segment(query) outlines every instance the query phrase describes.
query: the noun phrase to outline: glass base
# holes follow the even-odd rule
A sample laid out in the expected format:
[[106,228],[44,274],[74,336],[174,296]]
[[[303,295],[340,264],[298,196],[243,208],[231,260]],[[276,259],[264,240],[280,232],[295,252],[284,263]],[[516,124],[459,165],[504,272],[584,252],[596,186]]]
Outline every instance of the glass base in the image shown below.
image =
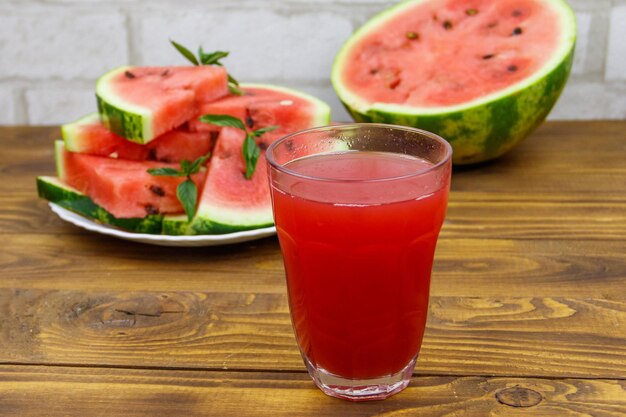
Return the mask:
[[331,373],[322,368],[317,368],[304,356],[304,361],[307,367],[309,374],[317,386],[327,395],[345,400],[358,401],[383,400],[401,391],[408,386],[413,372],[416,361],[416,356],[411,360],[408,365],[398,372],[394,374],[382,377],[369,379],[350,379],[338,376]]

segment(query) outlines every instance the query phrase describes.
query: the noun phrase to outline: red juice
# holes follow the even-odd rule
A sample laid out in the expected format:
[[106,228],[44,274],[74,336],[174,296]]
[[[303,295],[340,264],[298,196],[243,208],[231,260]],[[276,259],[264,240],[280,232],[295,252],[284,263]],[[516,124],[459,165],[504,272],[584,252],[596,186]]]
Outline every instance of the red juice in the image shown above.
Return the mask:
[[431,171],[432,163],[414,157],[389,153],[362,151],[350,151],[341,153],[325,154],[298,159],[287,164],[284,168],[301,175],[282,180],[279,189],[273,184],[274,213],[286,271],[291,314],[300,349],[311,363],[335,375],[351,379],[369,379],[393,374],[403,369],[418,353],[422,340],[427,313],[431,269],[437,238],[445,216],[449,183],[449,167]]

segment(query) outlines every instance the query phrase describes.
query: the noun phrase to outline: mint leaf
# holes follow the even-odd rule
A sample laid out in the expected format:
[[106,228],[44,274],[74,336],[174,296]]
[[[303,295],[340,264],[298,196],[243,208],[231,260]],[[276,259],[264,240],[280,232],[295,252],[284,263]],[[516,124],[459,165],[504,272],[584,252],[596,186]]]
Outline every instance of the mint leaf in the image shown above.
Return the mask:
[[229,74],[227,74],[228,82],[235,85],[235,86],[239,86],[239,82],[233,77]]
[[246,170],[245,175],[246,179],[250,179],[253,175],[257,164],[258,159],[260,155],[260,149],[256,143],[253,136],[247,133],[243,146],[242,150],[244,159],[246,164]]
[[190,50],[178,43],[170,39],[170,43],[188,60],[192,63],[197,66],[200,65],[200,64],[195,56]]
[[187,215],[188,220],[191,221],[195,215],[197,199],[197,187],[193,181],[189,178],[178,185],[176,193],[178,199],[181,203]]
[[229,52],[223,51],[217,51],[210,53],[205,53],[200,46],[198,55],[200,59],[200,62],[204,65],[214,65],[223,66],[223,64],[219,61],[224,58],[226,58],[229,54]]
[[157,176],[164,176],[183,177],[187,175],[187,174],[178,170],[174,168],[165,167],[163,168],[158,168],[148,169],[147,172],[152,175]]
[[259,137],[265,133],[272,131],[273,131],[279,128],[279,126],[273,125],[272,126],[268,126],[257,130],[250,133],[255,137]]
[[191,175],[197,173],[201,168],[205,161],[209,158],[211,153],[210,152],[205,155],[196,159],[191,165],[190,165],[188,174]]
[[182,160],[180,163],[182,173],[187,176],[189,175],[189,168],[191,163],[187,160]]
[[238,86],[232,83],[228,83],[228,88],[230,93],[233,94],[240,96],[244,95],[245,94],[244,91],[237,87]]
[[199,119],[202,122],[219,126],[226,127],[232,127],[240,129],[245,131],[246,129],[244,123],[239,119],[235,117],[228,115],[205,114],[207,115],[200,116]]

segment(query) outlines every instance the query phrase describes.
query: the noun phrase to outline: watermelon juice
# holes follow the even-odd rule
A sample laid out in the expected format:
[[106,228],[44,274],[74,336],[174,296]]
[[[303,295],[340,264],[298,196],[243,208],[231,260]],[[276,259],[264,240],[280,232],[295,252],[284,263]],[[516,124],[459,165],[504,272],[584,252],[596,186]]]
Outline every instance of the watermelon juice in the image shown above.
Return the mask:
[[[437,238],[445,216],[450,175],[449,145],[437,142],[440,153],[427,146],[399,146],[403,151],[412,150],[411,154],[399,153],[396,144],[384,144],[384,136],[372,143],[372,134],[368,135],[368,143],[359,143],[358,136],[345,141],[311,140],[307,143],[293,143],[299,137],[295,134],[291,146],[285,145],[283,150],[294,158],[280,156],[281,144],[275,144],[268,151],[275,221],[285,266],[291,315],[299,346],[313,379],[327,394],[353,400],[384,398],[404,388],[408,383],[421,343],[427,316],[430,276]],[[389,127],[367,125],[370,131]],[[419,155],[418,149],[427,150],[428,158]],[[421,131],[412,135],[432,139]],[[402,131],[406,141],[411,136]]]

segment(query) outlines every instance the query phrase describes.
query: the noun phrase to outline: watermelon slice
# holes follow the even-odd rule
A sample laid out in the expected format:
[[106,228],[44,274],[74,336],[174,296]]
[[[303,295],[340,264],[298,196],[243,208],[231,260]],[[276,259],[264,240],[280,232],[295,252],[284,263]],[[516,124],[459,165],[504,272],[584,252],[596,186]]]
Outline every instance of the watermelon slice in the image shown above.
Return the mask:
[[211,150],[214,140],[217,136],[217,132],[191,132],[182,127],[166,133],[144,146],[127,140],[108,130],[102,123],[97,113],[93,113],[82,118],[75,122],[62,126],[62,134],[67,151],[100,156],[113,156],[121,159],[134,160],[153,160],[167,162],[179,162],[186,159],[192,161],[207,154]]
[[139,233],[160,234],[161,230],[163,215],[149,215],[142,218],[117,218],[100,206],[93,202],[91,198],[65,183],[57,177],[41,176],[37,178],[37,187],[39,196],[62,207],[94,220],[100,223],[111,225],[133,232]]
[[570,7],[561,0],[410,0],[396,5],[370,20],[351,37],[338,54],[332,72],[332,83],[341,100],[356,121],[394,123],[422,128],[437,133],[450,141],[454,149],[454,162],[458,164],[479,162],[498,157],[516,145],[543,121],[559,97],[570,72],[576,35],[575,17]]
[[[141,218],[155,214],[182,213],[184,210],[176,195],[176,188],[185,178],[175,177],[153,176],[147,172],[148,169],[164,167],[179,168],[178,164],[149,161],[131,161],[69,152],[65,150],[63,141],[56,141],[55,146],[58,177],[66,184],[89,196],[95,204],[100,206],[117,218]],[[191,177],[201,191],[206,175],[206,168]]]
[[[226,114],[243,119],[250,131],[273,125],[280,126],[277,130],[265,134],[257,140],[262,151],[254,174],[250,180],[244,177],[245,166],[242,154],[242,145],[245,135],[242,131],[231,128],[223,128],[213,151],[205,188],[200,198],[196,216],[190,225],[183,216],[166,216],[163,223],[163,230],[169,234],[217,234],[265,227],[273,224],[271,204],[264,151],[269,144],[278,138],[295,131],[330,123],[330,109],[327,104],[309,95],[289,89],[269,85],[249,84],[241,84],[244,96],[231,96],[209,104],[202,106],[203,114]],[[205,123],[190,121],[190,130],[205,131],[216,131],[216,127]]]
[[144,144],[169,131],[180,126],[198,113],[200,104],[214,100],[228,93],[227,73],[223,67],[215,66],[173,67],[131,67],[125,66],[111,71],[98,79],[96,89],[99,113],[104,124],[109,130],[129,140]]

